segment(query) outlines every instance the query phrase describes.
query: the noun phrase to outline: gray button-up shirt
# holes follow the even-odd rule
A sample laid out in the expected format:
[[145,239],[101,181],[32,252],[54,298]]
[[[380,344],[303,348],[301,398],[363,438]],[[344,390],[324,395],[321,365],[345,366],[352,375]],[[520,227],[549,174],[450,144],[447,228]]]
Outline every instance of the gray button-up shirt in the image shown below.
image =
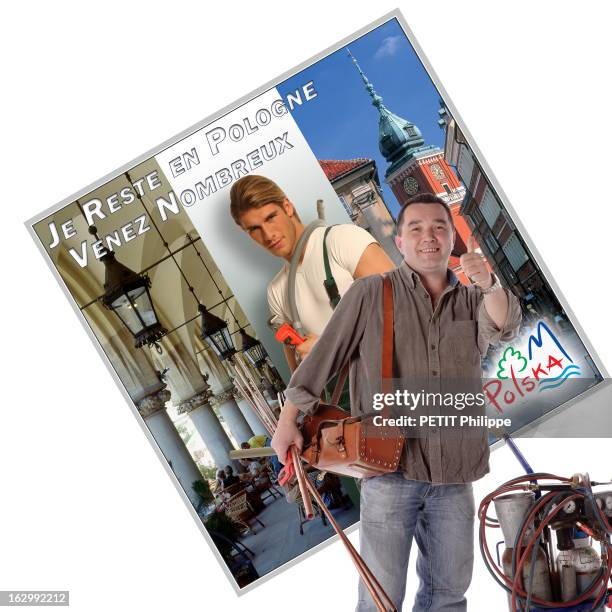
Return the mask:
[[[388,274],[392,280],[394,303],[394,376],[401,381],[425,381],[429,390],[439,388],[446,379],[481,380],[481,357],[486,354],[489,345],[510,340],[516,335],[521,319],[519,300],[508,291],[508,315],[502,329],[498,329],[484,307],[482,291],[475,285],[463,286],[449,269],[449,284],[440,297],[434,311],[430,297],[417,274],[405,263]],[[306,413],[314,412],[325,385],[348,361],[352,414],[372,412],[373,393],[381,393],[382,297],[382,277],[375,275],[356,280],[340,302],[324,331],[310,353],[293,374],[286,392],[287,398],[300,410]],[[429,428],[426,436],[407,439],[402,467],[406,478],[435,483],[462,483],[476,480],[488,472],[489,447],[486,428],[466,438],[445,427]]]

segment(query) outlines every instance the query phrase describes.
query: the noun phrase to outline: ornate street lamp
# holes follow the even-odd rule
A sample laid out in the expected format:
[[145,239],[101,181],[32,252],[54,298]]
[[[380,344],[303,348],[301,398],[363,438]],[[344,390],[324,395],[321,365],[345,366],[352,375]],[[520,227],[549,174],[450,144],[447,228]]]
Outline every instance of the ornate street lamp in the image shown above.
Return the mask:
[[242,343],[242,350],[253,367],[259,369],[266,361],[267,354],[262,344],[247,333],[241,327],[240,332]]
[[136,348],[153,344],[159,352],[162,348],[156,343],[166,332],[158,320],[149,291],[151,282],[148,276],[138,274],[116,260],[114,253],[108,250],[100,259],[105,267],[104,294],[101,300],[105,307],[115,312],[122,322],[134,336]]
[[201,316],[201,337],[214,351],[221,361],[225,360],[233,356],[236,352],[227,324],[224,320],[207,311],[204,305],[200,304],[199,309]]

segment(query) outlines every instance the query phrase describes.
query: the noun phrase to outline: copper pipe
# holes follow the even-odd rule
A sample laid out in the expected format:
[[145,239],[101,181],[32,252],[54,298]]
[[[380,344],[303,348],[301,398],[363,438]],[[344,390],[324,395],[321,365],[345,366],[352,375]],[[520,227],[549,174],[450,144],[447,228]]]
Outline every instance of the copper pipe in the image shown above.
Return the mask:
[[305,515],[307,520],[312,520],[314,516],[314,511],[311,497],[306,484],[306,478],[298,451],[293,444],[290,448],[290,452],[292,457],[296,476],[303,502]]

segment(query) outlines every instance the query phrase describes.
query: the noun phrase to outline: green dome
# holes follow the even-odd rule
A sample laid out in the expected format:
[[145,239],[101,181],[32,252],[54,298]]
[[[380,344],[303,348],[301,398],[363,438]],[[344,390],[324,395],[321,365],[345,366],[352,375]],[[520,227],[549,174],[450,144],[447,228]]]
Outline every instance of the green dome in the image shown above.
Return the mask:
[[420,131],[414,124],[402,118],[388,110],[382,103],[382,98],[377,96],[378,100],[374,99],[373,104],[378,107],[380,113],[379,124],[379,149],[381,153],[389,163],[393,163],[401,158],[410,151],[424,146],[424,140]]

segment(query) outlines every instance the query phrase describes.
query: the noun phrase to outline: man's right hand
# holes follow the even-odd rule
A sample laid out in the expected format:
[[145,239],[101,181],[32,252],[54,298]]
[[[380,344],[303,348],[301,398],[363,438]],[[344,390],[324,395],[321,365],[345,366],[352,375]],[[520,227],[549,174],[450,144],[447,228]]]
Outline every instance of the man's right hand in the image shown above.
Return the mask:
[[303,443],[303,438],[297,426],[296,421],[298,410],[291,404],[288,401],[283,408],[278,423],[277,427],[271,442],[271,446],[275,451],[280,462],[285,464],[287,455],[290,445],[294,445],[301,454]]

